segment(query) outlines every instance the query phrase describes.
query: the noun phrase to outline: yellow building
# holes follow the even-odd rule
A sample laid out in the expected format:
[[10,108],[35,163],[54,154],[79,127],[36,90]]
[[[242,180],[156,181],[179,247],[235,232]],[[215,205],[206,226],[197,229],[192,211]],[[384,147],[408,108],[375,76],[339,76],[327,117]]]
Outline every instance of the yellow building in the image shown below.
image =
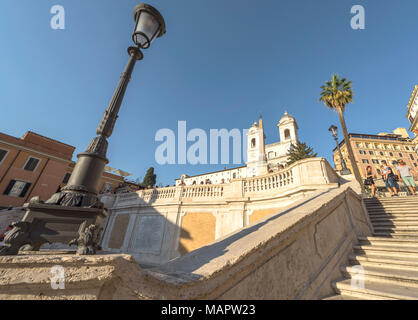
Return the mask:
[[413,141],[415,145],[415,150],[418,155],[418,85],[415,85],[409,101],[407,107],[407,115],[406,115],[411,125],[409,129],[410,131],[414,133],[414,137]]
[[[407,165],[411,167],[411,172],[416,180],[418,180],[418,156],[414,149],[415,145],[409,136],[405,128],[398,128],[392,133],[381,133],[377,135],[367,134],[349,134],[351,145],[354,153],[355,159],[360,171],[361,176],[365,179],[365,173],[366,167],[370,165],[375,173],[382,164],[390,166],[394,169],[394,160],[403,159]],[[341,151],[348,168],[353,172],[350,161],[348,159],[348,154],[344,139],[340,144]],[[336,147],[333,152],[333,160],[337,171],[341,170],[340,156]]]

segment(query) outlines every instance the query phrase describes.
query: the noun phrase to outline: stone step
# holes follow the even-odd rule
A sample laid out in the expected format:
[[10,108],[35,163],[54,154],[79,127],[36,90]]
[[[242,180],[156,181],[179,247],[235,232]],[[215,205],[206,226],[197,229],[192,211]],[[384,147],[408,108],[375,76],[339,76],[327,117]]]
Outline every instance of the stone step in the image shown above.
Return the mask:
[[380,237],[358,237],[360,244],[365,245],[373,245],[386,246],[384,245],[391,246],[407,246],[414,247],[418,248],[418,238],[416,239],[396,239]]
[[398,208],[380,208],[372,209],[368,208],[367,210],[369,214],[373,214],[384,213],[389,214],[393,213],[402,214],[418,214],[418,212],[416,208],[404,208],[406,209]]
[[394,267],[399,269],[412,270],[418,270],[418,258],[408,257],[396,257],[385,255],[385,253],[381,253],[379,254],[374,254],[360,255],[350,254],[349,259],[350,263],[354,264],[358,264],[364,266],[369,266],[380,267],[385,268],[385,267],[389,268]]
[[418,215],[416,216],[403,215],[403,216],[379,215],[380,216],[376,215],[377,216],[371,216],[369,217],[371,221],[377,221],[375,222],[384,221],[398,221],[400,222],[405,221],[418,222]]
[[385,221],[372,221],[372,224],[374,228],[379,227],[394,227],[398,228],[399,227],[409,229],[414,229],[418,230],[418,221],[413,221],[415,220],[409,221],[387,220]]
[[370,200],[364,199],[365,206],[366,205],[392,205],[397,203],[404,204],[414,203],[418,203],[418,197],[416,196],[409,196],[403,197],[397,196],[399,197],[392,197],[384,198],[376,200]]
[[402,226],[398,227],[394,226],[375,226],[373,223],[373,228],[375,232],[387,232],[394,233],[398,232],[407,233],[417,233],[418,235],[418,226]]
[[379,231],[381,232],[374,232],[372,236],[385,238],[400,239],[407,239],[411,240],[418,239],[418,234],[414,234],[410,232],[405,232],[407,233],[401,232],[394,233],[392,232],[385,232]]
[[353,247],[356,254],[357,253],[368,255],[379,255],[383,254],[387,256],[397,257],[402,258],[407,257],[418,258],[418,248],[412,247],[395,246],[361,245],[357,245]]
[[369,213],[377,213],[381,212],[385,213],[389,212],[391,213],[395,212],[394,213],[400,212],[398,213],[406,213],[410,212],[412,214],[418,214],[417,208],[414,204],[414,206],[402,208],[403,207],[386,208],[388,207],[370,208],[366,208]]
[[381,300],[414,300],[418,299],[418,288],[413,287],[406,285],[400,284],[396,284],[372,281],[366,280],[364,283],[364,288],[359,287],[351,285],[351,279],[345,279],[345,280],[334,282],[333,286],[337,293],[347,296],[351,296],[364,299]]
[[[392,197],[381,197],[377,198],[365,198],[364,201],[370,202],[383,201],[381,202],[387,201],[391,201],[393,200]],[[406,200],[410,200],[414,199],[414,196],[399,196],[398,199]]]
[[375,199],[363,199],[366,204],[380,204],[403,203],[414,202],[418,202],[418,197],[416,196],[408,195],[410,196],[404,196],[390,197]]
[[367,266],[367,267],[359,265],[354,265],[352,266],[344,266],[340,268],[343,273],[350,278],[354,278],[354,280],[365,281],[367,280],[372,281],[390,283],[395,284],[408,285],[414,287],[418,289],[418,269],[403,269],[397,268],[393,266],[389,267]]
[[336,295],[321,299],[324,300],[365,300],[364,298],[351,296],[347,295]]
[[388,214],[409,215],[414,216],[418,215],[418,211],[415,209],[402,210],[396,209],[389,209],[385,210],[381,209],[377,210],[377,209],[375,210],[368,210],[368,214],[370,215],[383,214]]
[[365,204],[367,208],[409,208],[407,207],[414,208],[418,203],[418,201],[414,201],[416,202],[403,202],[385,203]]

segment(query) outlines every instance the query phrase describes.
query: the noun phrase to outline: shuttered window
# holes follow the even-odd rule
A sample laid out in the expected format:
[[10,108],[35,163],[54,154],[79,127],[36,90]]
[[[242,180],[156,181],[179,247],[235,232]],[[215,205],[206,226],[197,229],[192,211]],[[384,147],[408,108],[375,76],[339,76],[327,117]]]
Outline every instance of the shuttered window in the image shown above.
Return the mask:
[[31,185],[31,183],[15,180],[11,180],[3,194],[6,195],[13,197],[25,197],[25,196]]
[[34,171],[36,168],[40,160],[32,157],[30,157],[26,163],[24,167],[24,170],[30,171]]
[[71,176],[71,173],[66,173],[63,179],[62,183],[67,184]]
[[0,149],[0,163],[1,163],[7,154],[9,152],[6,150]]

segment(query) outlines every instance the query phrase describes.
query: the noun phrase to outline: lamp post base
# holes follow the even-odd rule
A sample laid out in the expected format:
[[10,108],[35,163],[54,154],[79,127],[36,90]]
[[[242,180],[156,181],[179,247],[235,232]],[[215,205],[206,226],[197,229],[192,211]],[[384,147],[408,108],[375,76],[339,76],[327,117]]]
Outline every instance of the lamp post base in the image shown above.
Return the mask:
[[100,235],[101,231],[100,226],[107,214],[106,209],[77,207],[69,207],[32,202],[24,205],[27,211],[22,220],[18,222],[13,223],[14,228],[8,233],[4,240],[5,246],[0,248],[0,255],[17,255],[22,247],[26,247],[26,250],[38,251],[43,244],[48,243],[63,243],[72,245],[76,243],[78,247],[77,253],[83,255],[90,254],[94,254],[99,247],[98,243],[100,239]]

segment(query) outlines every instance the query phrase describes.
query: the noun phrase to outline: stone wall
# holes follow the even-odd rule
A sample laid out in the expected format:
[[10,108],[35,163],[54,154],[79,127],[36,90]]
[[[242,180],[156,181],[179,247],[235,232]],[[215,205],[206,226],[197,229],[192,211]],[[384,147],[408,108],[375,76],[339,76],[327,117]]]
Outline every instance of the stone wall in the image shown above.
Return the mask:
[[[300,200],[261,219],[256,223],[237,231],[210,244],[153,269],[142,269],[134,261],[131,256],[114,254],[102,256],[81,257],[69,255],[54,256],[42,255],[7,257],[0,257],[0,299],[320,299],[333,294],[331,282],[342,277],[340,266],[347,263],[348,256],[359,236],[368,236],[373,232],[361,197],[352,188],[358,190],[358,186],[352,182],[335,189],[318,191],[308,200]],[[65,289],[53,290],[50,285],[51,269],[55,264],[64,267]]]
[[[339,177],[324,158],[314,158],[301,161],[281,171],[263,176],[234,180],[230,183],[219,185],[204,185],[182,186],[144,190],[125,194],[107,195],[102,199],[111,210],[102,242],[102,246],[106,252],[132,254],[139,263],[156,266],[206,245],[237,230],[254,223],[268,215],[301,199],[308,199],[316,190],[325,190],[338,187]],[[152,242],[146,240],[153,238]]]

